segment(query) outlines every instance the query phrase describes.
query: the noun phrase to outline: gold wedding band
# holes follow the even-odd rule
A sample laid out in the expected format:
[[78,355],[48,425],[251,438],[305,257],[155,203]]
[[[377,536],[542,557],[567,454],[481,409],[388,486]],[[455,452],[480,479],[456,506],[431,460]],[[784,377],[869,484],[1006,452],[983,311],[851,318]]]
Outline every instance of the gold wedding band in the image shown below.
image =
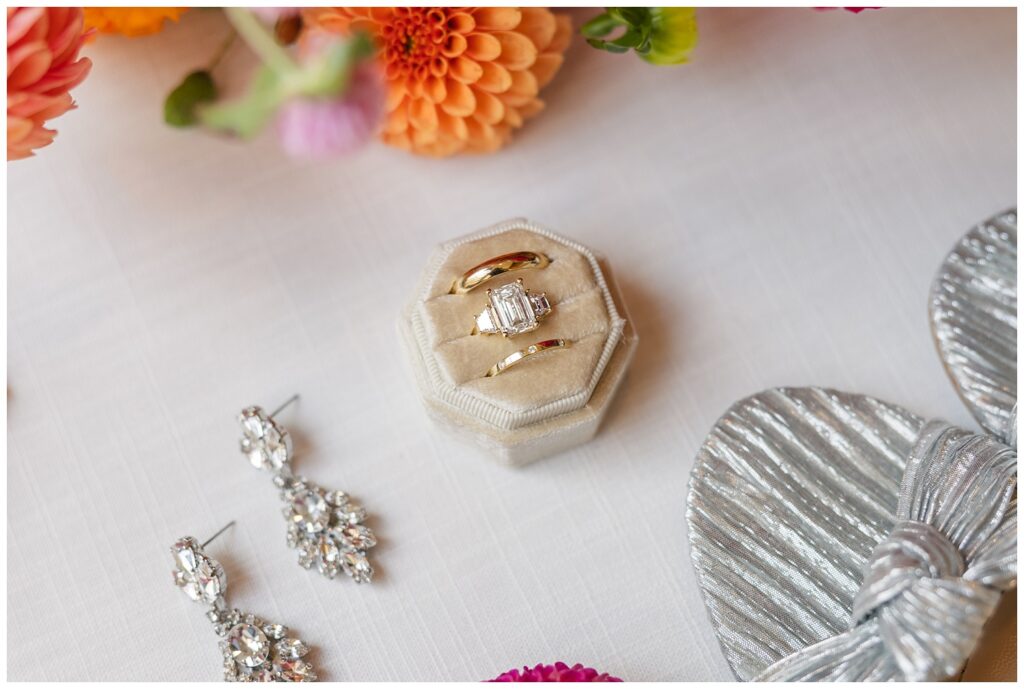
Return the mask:
[[515,352],[501,360],[489,369],[484,377],[491,377],[496,376],[511,367],[528,358],[542,353],[547,351],[570,348],[572,344],[572,340],[558,339],[551,339],[538,342],[522,350]]
[[545,268],[550,262],[549,258],[543,254],[527,251],[520,251],[506,254],[492,258],[470,269],[460,278],[454,281],[449,294],[465,294],[491,279],[505,273],[532,268]]

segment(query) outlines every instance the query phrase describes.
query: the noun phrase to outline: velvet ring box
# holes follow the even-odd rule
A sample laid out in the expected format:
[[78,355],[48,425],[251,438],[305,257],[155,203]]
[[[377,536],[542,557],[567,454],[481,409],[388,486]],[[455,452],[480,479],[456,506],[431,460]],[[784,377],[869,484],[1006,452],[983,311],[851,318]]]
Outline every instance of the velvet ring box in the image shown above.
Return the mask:
[[[400,318],[400,330],[419,390],[429,415],[446,430],[479,446],[488,457],[505,464],[520,466],[575,446],[593,438],[630,364],[639,340],[625,315],[625,307],[605,262],[587,248],[525,219],[513,219],[440,245],[431,256],[411,300]],[[487,290],[508,284],[520,278],[532,294],[545,293],[554,308],[534,331],[506,338],[501,335],[471,335],[476,317],[488,303]],[[451,294],[452,284],[469,269],[495,256],[524,250],[549,257],[548,266],[503,274],[465,294]],[[536,355],[494,377],[484,376],[490,367],[508,355],[540,341],[559,338],[572,341],[571,347]]]

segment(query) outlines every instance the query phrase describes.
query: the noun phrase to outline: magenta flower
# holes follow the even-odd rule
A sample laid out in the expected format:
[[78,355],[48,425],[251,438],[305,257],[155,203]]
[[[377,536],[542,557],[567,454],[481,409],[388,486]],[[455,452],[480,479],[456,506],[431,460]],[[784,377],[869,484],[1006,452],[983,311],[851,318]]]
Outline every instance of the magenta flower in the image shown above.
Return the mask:
[[583,666],[579,663],[571,667],[562,662],[557,662],[553,665],[538,664],[532,669],[524,666],[522,671],[513,669],[500,675],[496,678],[488,681],[495,682],[622,682],[622,680]]
[[283,106],[277,116],[277,130],[280,143],[286,152],[295,157],[311,159],[322,159],[350,153],[359,148],[372,138],[384,113],[384,84],[378,70],[368,63],[355,68],[350,86],[340,98],[299,98],[290,101]]

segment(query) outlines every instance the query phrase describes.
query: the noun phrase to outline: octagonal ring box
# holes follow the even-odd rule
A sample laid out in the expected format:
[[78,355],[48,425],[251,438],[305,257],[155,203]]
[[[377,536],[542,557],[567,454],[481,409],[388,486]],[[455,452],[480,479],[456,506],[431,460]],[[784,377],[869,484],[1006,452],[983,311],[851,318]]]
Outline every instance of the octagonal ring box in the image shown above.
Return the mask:
[[[520,217],[440,245],[430,257],[412,299],[400,318],[400,332],[426,409],[434,421],[453,434],[478,446],[487,457],[505,464],[520,466],[568,449],[593,438],[633,358],[639,340],[625,315],[624,303],[604,261],[587,248]],[[521,279],[533,295],[545,293],[554,308],[536,330],[507,338],[500,335],[471,335],[476,317],[488,302],[487,291]],[[494,278],[466,294],[450,294],[453,283],[470,268],[498,255],[523,251],[545,254],[551,261],[546,267],[515,271]],[[484,377],[489,368],[501,359],[536,342],[559,338],[573,341],[571,347],[536,355],[493,377]]]

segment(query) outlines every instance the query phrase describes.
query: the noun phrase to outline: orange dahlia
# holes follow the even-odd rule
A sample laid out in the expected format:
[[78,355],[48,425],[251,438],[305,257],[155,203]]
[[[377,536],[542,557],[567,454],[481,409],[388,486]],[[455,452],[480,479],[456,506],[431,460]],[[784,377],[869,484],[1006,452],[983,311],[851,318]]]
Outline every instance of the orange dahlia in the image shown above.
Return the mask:
[[311,8],[303,11],[306,24],[340,34],[363,30],[377,41],[379,58],[384,65],[388,91],[383,139],[389,144],[426,155],[445,156],[457,153],[495,151],[507,143],[513,130],[544,107],[537,94],[558,72],[571,36],[569,16],[555,14],[545,8]]
[[14,160],[33,156],[33,150],[51,144],[57,132],[44,126],[46,122],[73,108],[74,102],[69,91],[83,81],[91,69],[91,62],[79,54],[83,39],[83,17],[81,8],[34,8],[7,8],[7,160]]
[[162,30],[165,20],[176,21],[187,8],[164,7],[85,7],[85,24],[87,28],[93,28],[102,33],[115,33],[130,37],[137,37],[156,33]]

